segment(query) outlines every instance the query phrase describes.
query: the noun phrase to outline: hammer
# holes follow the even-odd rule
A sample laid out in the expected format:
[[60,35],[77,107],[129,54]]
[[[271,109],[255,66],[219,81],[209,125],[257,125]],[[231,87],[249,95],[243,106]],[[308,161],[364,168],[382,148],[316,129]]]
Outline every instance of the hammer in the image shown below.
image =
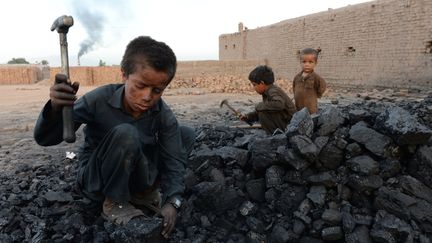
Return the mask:
[[[57,30],[59,34],[60,41],[61,59],[61,72],[67,76],[68,80],[70,80],[69,72],[68,49],[67,39],[66,35],[69,29],[73,24],[73,17],[64,15],[57,18],[54,22],[51,27],[51,31]],[[74,143],[76,138],[75,135],[73,117],[73,107],[69,106],[65,106],[62,108],[63,126],[63,140],[69,143]],[[70,85],[70,82],[67,83]]]
[[[222,107],[224,105],[228,107],[231,111],[233,111],[238,118],[241,118],[242,114],[240,111],[236,110],[229,104],[227,99],[225,99],[221,102],[220,107]],[[253,125],[253,123],[249,121],[244,121],[251,126]]]

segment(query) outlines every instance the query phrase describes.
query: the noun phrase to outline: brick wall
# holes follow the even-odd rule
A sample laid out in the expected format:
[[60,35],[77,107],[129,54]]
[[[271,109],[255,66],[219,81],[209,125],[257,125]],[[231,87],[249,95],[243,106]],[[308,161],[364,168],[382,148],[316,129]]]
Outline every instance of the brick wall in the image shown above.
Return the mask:
[[13,65],[0,65],[0,84],[30,84],[35,83],[45,78],[49,78],[49,67],[40,65],[28,65],[17,64]]
[[264,59],[274,70],[277,76],[281,78],[292,79],[299,70],[298,51],[304,47],[322,48],[316,71],[330,83],[344,85],[357,85],[397,87],[432,87],[432,0],[379,0],[318,13],[284,21],[271,25],[255,29],[247,29],[231,34],[224,34],[219,37],[219,60],[237,60]]

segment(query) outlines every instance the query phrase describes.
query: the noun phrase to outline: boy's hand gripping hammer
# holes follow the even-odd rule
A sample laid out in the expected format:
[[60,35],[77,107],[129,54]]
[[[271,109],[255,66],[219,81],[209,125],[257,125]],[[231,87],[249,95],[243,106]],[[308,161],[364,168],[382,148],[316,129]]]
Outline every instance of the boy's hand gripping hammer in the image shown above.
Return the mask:
[[[62,73],[66,75],[68,79],[70,85],[68,54],[67,34],[69,29],[73,24],[73,20],[72,16],[63,15],[56,19],[51,27],[51,31],[57,30],[59,34],[60,39],[61,57],[61,67]],[[63,124],[63,140],[69,143],[74,143],[76,138],[75,136],[75,132],[73,118],[73,106],[65,106],[62,108]]]
[[[225,99],[221,102],[220,107],[222,107],[224,105],[228,107],[231,111],[233,111],[238,118],[241,118],[242,117],[242,113],[237,110],[236,110],[230,105],[229,104],[227,99]],[[252,126],[253,124],[253,123],[249,121],[245,121],[248,125]]]

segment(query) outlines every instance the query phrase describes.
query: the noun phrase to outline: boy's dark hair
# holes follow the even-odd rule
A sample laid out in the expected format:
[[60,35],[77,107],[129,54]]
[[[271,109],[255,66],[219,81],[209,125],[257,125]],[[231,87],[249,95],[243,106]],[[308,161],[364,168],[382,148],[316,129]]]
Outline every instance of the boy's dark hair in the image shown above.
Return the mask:
[[[148,65],[158,71],[162,71],[168,73],[168,83],[172,80],[174,76],[176,71],[176,67],[177,63],[175,54],[169,46],[162,42],[157,41],[148,36],[140,36],[130,41],[127,46],[121,62],[121,68],[123,71],[125,76],[127,77],[136,71],[136,65]],[[139,58],[144,58],[144,64]]]
[[319,59],[318,58],[319,53],[321,50],[322,49],[317,50],[312,48],[305,48],[300,51],[300,58],[305,55],[309,55],[310,54],[315,55],[315,60]]
[[274,82],[274,74],[271,68],[265,65],[260,65],[251,71],[249,75],[249,79],[250,81],[255,83],[259,83],[262,81],[267,85],[275,83]]

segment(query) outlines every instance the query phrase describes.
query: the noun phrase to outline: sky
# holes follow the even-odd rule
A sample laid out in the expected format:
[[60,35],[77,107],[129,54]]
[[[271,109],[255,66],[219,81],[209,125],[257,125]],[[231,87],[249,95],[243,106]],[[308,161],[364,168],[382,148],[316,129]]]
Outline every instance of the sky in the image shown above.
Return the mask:
[[100,59],[108,65],[119,65],[126,46],[136,36],[146,35],[168,44],[176,54],[178,60],[218,60],[219,35],[238,32],[238,25],[241,21],[248,29],[266,26],[285,20],[319,12],[370,1],[368,0],[215,0],[15,0],[0,2],[0,64],[5,64],[13,58],[24,58],[31,63],[36,63],[44,60],[48,61],[50,66],[60,66],[60,54],[59,33],[49,31],[54,20],[63,15],[71,15],[74,19],[74,24],[67,35],[69,58],[70,66],[77,66],[78,54],[82,54],[80,60],[81,66],[98,66]]

